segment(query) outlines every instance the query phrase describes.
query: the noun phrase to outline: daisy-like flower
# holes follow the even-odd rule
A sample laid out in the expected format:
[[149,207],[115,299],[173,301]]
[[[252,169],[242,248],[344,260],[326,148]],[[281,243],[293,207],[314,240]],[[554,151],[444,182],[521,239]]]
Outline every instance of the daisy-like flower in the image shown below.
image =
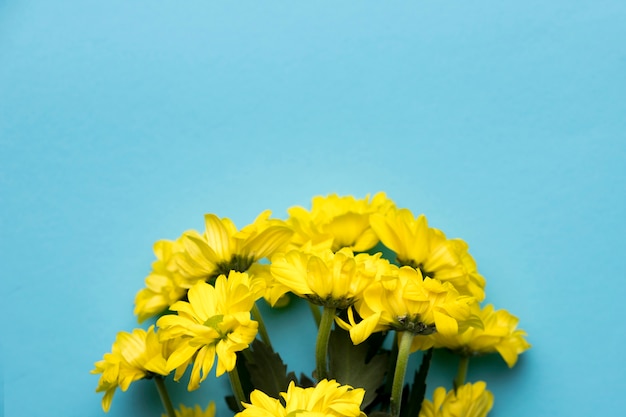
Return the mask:
[[396,253],[398,263],[404,266],[410,266],[420,270],[423,276],[433,278],[452,283],[460,293],[473,296],[480,302],[484,299],[485,279],[478,272],[474,261],[467,251],[468,247],[466,243],[459,239],[447,239],[444,233],[437,229],[429,227],[425,216],[421,215],[415,218],[409,209],[396,209],[388,211],[386,215],[378,214],[373,214],[370,221],[372,228],[386,247],[392,250]]
[[227,275],[231,271],[246,272],[254,262],[270,256],[286,244],[294,232],[281,221],[274,219],[269,219],[270,211],[265,211],[252,223],[239,231],[231,220],[227,218],[220,218],[212,214],[205,215],[205,232],[201,235],[195,231],[185,232],[181,238],[184,250],[178,261],[182,275],[192,282],[205,281],[212,283],[216,277],[222,274]]
[[189,285],[180,274],[176,259],[182,252],[183,248],[179,238],[177,241],[163,240],[157,241],[154,245],[154,252],[157,258],[152,264],[152,270],[145,280],[146,288],[141,289],[137,294],[135,298],[135,303],[134,314],[138,316],[138,321],[141,322],[149,318],[160,314],[175,302],[181,299],[186,293]]
[[[363,292],[382,272],[391,267],[388,261],[381,259],[380,255],[359,254],[355,256],[350,249],[341,249],[337,254],[328,249],[315,254],[294,250],[273,256],[270,268],[271,275],[285,289],[318,305],[343,309],[351,305],[360,297]],[[278,292],[274,297],[282,295]]]
[[[175,417],[215,417],[216,409],[215,403],[211,402],[204,411],[199,405],[195,405],[193,408],[185,406],[181,404],[179,409],[175,410]],[[162,414],[162,417],[169,417],[165,414]]]
[[233,370],[236,363],[236,352],[246,349],[257,335],[258,322],[251,319],[250,312],[255,302],[260,296],[260,292],[246,273],[231,271],[227,279],[225,275],[218,276],[213,286],[202,281],[194,285],[188,292],[188,301],[179,301],[170,307],[178,315],[167,315],[160,318],[157,323],[161,340],[177,339],[178,345],[169,357],[166,366],[167,370],[177,369],[175,380],[179,379],[191,360],[194,362],[188,387],[189,390],[198,389],[200,382],[205,380],[217,359],[216,377]]
[[477,304],[472,307],[475,313],[483,323],[483,328],[470,327],[465,331],[456,335],[432,334],[434,347],[446,348],[458,352],[460,355],[470,357],[498,352],[509,367],[513,367],[516,363],[519,355],[532,346],[525,340],[526,332],[517,328],[519,319],[505,310],[494,310],[494,306],[490,304],[481,309]]
[[315,387],[305,388],[297,387],[291,382],[286,393],[281,393],[282,400],[272,398],[257,389],[250,394],[250,403],[244,403],[244,410],[235,415],[235,417],[289,417],[293,416],[322,417],[366,417],[360,408],[365,392],[362,388],[355,389],[347,385],[341,385],[334,380],[323,379]]
[[[416,335],[426,335],[438,332],[447,335],[454,335],[471,324],[476,324],[476,318],[472,316],[470,306],[475,301],[474,297],[462,295],[449,283],[426,277],[423,280],[420,271],[410,267],[392,268],[393,274],[384,276],[366,288],[361,299],[348,311],[349,323],[337,318],[337,323],[343,328],[350,331],[350,336],[355,344],[363,343],[373,332],[389,330],[406,331]],[[359,323],[355,322],[354,309],[362,319]]]
[[480,381],[473,384],[469,383],[455,389],[446,393],[445,388],[441,387],[436,388],[433,394],[433,401],[424,400],[418,417],[486,417],[493,405],[494,395],[486,389],[486,382]]
[[314,246],[328,248],[334,251],[344,248],[348,248],[356,252],[361,252],[369,250],[377,244],[379,240],[377,236],[370,227],[370,215],[374,213],[385,213],[396,205],[381,192],[370,198],[369,194],[363,199],[357,199],[352,196],[340,196],[333,194],[326,197],[318,196],[313,198],[311,212],[300,206],[293,207],[288,210],[289,216],[287,223],[296,231],[291,241],[296,249],[308,242],[312,242]]
[[95,369],[90,372],[94,374],[101,374],[96,392],[105,392],[102,401],[102,407],[105,412],[109,411],[113,396],[118,386],[122,391],[126,391],[132,382],[146,378],[151,378],[157,375],[165,376],[169,373],[166,368],[166,346],[160,343],[154,330],[154,326],[150,326],[148,330],[136,329],[131,332],[119,332],[112,346],[111,352],[105,354],[102,360],[95,363]]

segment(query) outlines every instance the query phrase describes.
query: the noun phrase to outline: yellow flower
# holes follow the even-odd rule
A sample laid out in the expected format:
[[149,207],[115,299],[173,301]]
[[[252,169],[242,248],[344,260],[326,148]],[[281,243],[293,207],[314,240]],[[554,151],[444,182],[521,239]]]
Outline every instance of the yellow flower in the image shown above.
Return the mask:
[[516,329],[519,319],[505,310],[495,311],[493,305],[488,305],[481,309],[476,305],[473,309],[483,323],[484,329],[470,327],[466,331],[453,336],[447,336],[439,334],[433,334],[434,346],[447,348],[458,352],[464,356],[474,356],[498,352],[510,368],[517,362],[518,355],[532,346],[525,340],[526,332]]
[[[394,329],[400,332],[408,331],[417,335],[428,335],[436,331],[443,334],[452,335],[471,324],[477,324],[471,313],[470,306],[476,300],[472,297],[460,295],[451,284],[427,277],[423,279],[419,270],[409,267],[391,268],[392,274],[384,276],[366,288],[361,299],[348,312],[349,324],[337,318],[337,323],[343,328],[350,331],[350,335],[355,345],[362,342],[375,332]],[[358,313],[363,321],[355,322],[353,309]]]
[[161,340],[178,339],[178,345],[167,361],[167,370],[177,369],[176,380],[178,380],[186,368],[190,360],[194,362],[188,387],[189,390],[197,389],[213,367],[217,355],[216,377],[235,368],[236,352],[246,349],[256,336],[259,323],[251,319],[250,312],[259,294],[247,274],[231,271],[227,279],[225,275],[218,276],[214,287],[202,281],[194,285],[188,292],[189,302],[179,301],[170,307],[178,315],[167,315],[160,318],[157,323]]
[[102,406],[105,412],[109,411],[113,395],[118,387],[125,392],[132,382],[145,378],[150,378],[156,375],[167,376],[165,346],[160,343],[154,330],[154,326],[150,326],[148,330],[136,329],[131,332],[119,332],[112,346],[112,351],[105,354],[102,360],[95,363],[95,369],[90,372],[94,374],[101,374],[96,392],[105,392],[102,402]]
[[355,256],[349,249],[343,249],[336,253],[328,249],[314,255],[298,250],[294,250],[273,256],[270,268],[271,274],[282,287],[301,297],[306,298],[315,304],[342,309],[352,305],[361,295],[364,290],[379,274],[379,269],[391,266],[388,262],[380,258],[380,253],[374,256],[366,254],[359,254]]
[[286,393],[281,393],[282,401],[270,397],[258,390],[253,391],[250,396],[250,404],[244,402],[245,409],[234,417],[290,417],[294,416],[321,417],[366,417],[360,408],[365,392],[362,388],[355,389],[347,385],[341,385],[334,380],[323,379],[315,387],[305,388],[297,387],[291,382]]
[[[216,407],[214,402],[211,402],[204,412],[198,404],[193,408],[187,407],[181,404],[179,409],[175,410],[175,417],[215,417]],[[162,417],[167,417],[167,414],[162,414]]]
[[135,303],[134,314],[138,316],[138,321],[141,322],[149,318],[160,314],[175,302],[179,300],[186,294],[188,286],[178,270],[176,258],[183,250],[180,239],[175,241],[165,240],[157,241],[154,245],[154,252],[157,258],[152,265],[152,270],[145,280],[146,288],[141,289],[137,294],[135,298]]
[[444,387],[437,387],[433,394],[433,401],[424,400],[418,417],[485,417],[492,408],[494,398],[492,393],[486,389],[486,383],[481,380],[473,384],[468,383],[456,389],[456,393],[453,389],[447,393]]
[[232,270],[239,272],[246,272],[254,262],[270,256],[285,245],[293,233],[281,220],[269,219],[271,212],[265,211],[251,224],[238,231],[233,222],[227,218],[220,218],[212,214],[205,215],[205,231],[203,235],[193,231],[185,232],[181,238],[184,249],[184,253],[178,259],[178,263],[184,276],[192,282],[201,280],[211,282],[219,275],[223,274],[227,275]]
[[471,295],[479,301],[484,299],[485,280],[477,271],[475,262],[467,250],[468,246],[465,242],[459,239],[447,239],[444,233],[437,229],[429,227],[425,215],[414,218],[412,213],[407,209],[389,210],[386,215],[378,214],[373,214],[370,221],[372,227],[384,245],[395,252],[399,263],[404,266],[410,266],[420,270],[424,277],[434,278],[452,283],[461,294]]
[[288,210],[290,216],[287,222],[296,232],[291,241],[296,248],[310,241],[315,245],[319,245],[330,249],[336,252],[342,248],[348,248],[356,252],[362,252],[372,248],[378,243],[379,239],[370,227],[370,215],[374,213],[385,213],[395,205],[381,192],[370,198],[369,194],[363,199],[356,199],[352,196],[339,197],[336,193],[326,197],[318,196],[313,198],[311,212],[300,206],[293,207]]

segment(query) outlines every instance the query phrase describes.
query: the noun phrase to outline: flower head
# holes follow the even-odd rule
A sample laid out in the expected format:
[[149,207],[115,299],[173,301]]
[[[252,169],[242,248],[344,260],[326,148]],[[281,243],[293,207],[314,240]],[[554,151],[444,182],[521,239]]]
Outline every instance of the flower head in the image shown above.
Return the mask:
[[293,207],[288,210],[290,216],[287,222],[295,231],[292,241],[293,245],[297,248],[308,242],[337,251],[342,248],[348,248],[356,252],[362,252],[372,248],[378,243],[379,239],[370,227],[370,215],[374,213],[385,213],[396,205],[381,192],[372,197],[368,195],[363,199],[357,199],[352,196],[340,196],[333,194],[325,197],[317,196],[313,198],[311,212],[299,206]]
[[175,302],[181,299],[185,294],[189,286],[180,274],[176,259],[183,249],[180,239],[175,241],[165,240],[158,240],[154,245],[154,252],[157,258],[152,264],[152,270],[145,280],[146,288],[141,289],[137,294],[135,298],[135,303],[134,314],[138,316],[138,321],[141,322],[149,318],[160,314]]
[[[215,403],[211,402],[204,411],[200,406],[196,404],[194,408],[188,407],[181,404],[179,409],[175,410],[175,417],[215,417],[216,409]],[[167,417],[167,415],[163,413],[162,417]]]
[[437,387],[433,394],[433,401],[424,400],[418,417],[485,417],[492,408],[494,398],[492,393],[486,389],[486,383],[481,380],[473,384],[469,383],[455,389],[446,393],[445,387]]
[[95,363],[95,369],[90,372],[96,374],[101,374],[96,392],[105,392],[102,402],[102,406],[105,412],[109,411],[113,395],[118,387],[125,392],[132,382],[145,378],[150,378],[156,375],[167,376],[165,346],[159,342],[157,335],[154,330],[154,326],[150,326],[149,330],[136,329],[131,332],[119,332],[112,346],[111,352],[105,354],[102,360]]
[[251,224],[238,231],[233,222],[227,218],[220,218],[212,214],[205,215],[205,232],[201,235],[194,231],[185,232],[181,238],[184,249],[182,256],[178,258],[181,274],[193,282],[201,280],[211,282],[220,274],[228,275],[231,270],[239,272],[246,272],[254,262],[271,255],[286,244],[294,232],[279,220],[269,218],[271,212],[265,211]]
[[464,356],[476,356],[498,352],[510,368],[517,362],[518,355],[532,346],[525,340],[526,332],[517,328],[519,319],[505,310],[494,310],[493,305],[488,305],[481,309],[477,304],[472,306],[474,313],[482,320],[483,328],[471,327],[456,335],[435,334],[431,336],[435,347],[451,349]]
[[[415,334],[428,335],[436,331],[448,335],[458,334],[459,328],[464,328],[475,321],[469,306],[476,300],[472,297],[460,295],[454,287],[449,283],[430,278],[422,278],[420,271],[410,267],[392,268],[394,273],[383,277],[366,288],[361,299],[348,312],[349,324],[337,318],[338,325],[349,331],[355,345],[362,342],[375,332],[386,330],[408,331]],[[356,323],[354,309],[363,320]]]
[[198,282],[188,292],[188,302],[180,301],[171,306],[171,310],[176,311],[178,315],[167,315],[160,318],[157,323],[161,340],[177,339],[178,343],[177,347],[167,360],[167,370],[177,369],[176,379],[180,378],[190,361],[194,362],[190,380],[188,386],[189,390],[197,389],[213,367],[217,355],[216,375],[220,376],[225,372],[234,369],[236,361],[236,352],[246,349],[256,336],[259,323],[251,319],[250,311],[260,294],[246,273],[231,271],[228,277],[221,275],[217,278],[214,286],[204,282]]
[[395,252],[399,263],[404,266],[410,266],[420,270],[424,277],[434,278],[452,283],[460,293],[473,296],[480,302],[484,299],[485,279],[477,272],[476,264],[467,251],[468,247],[466,243],[459,239],[447,239],[444,233],[437,229],[429,227],[425,215],[414,218],[412,213],[407,209],[389,210],[386,215],[378,214],[373,214],[371,218],[372,228],[380,238],[384,245]]
[[322,417],[366,417],[360,408],[365,392],[362,388],[355,389],[347,385],[341,385],[334,380],[323,379],[315,387],[305,388],[297,387],[291,382],[286,393],[281,393],[282,401],[272,398],[257,389],[250,394],[250,404],[244,402],[245,409],[234,417],[290,417],[295,416]]
[[338,308],[345,308],[353,304],[376,277],[386,268],[391,267],[388,262],[380,258],[380,254],[375,255],[361,254],[355,255],[348,249],[343,249],[336,253],[329,249],[313,254],[298,250],[294,250],[281,254],[276,254],[272,259],[270,270],[273,277],[283,288],[291,291],[301,297],[308,299],[315,304]]

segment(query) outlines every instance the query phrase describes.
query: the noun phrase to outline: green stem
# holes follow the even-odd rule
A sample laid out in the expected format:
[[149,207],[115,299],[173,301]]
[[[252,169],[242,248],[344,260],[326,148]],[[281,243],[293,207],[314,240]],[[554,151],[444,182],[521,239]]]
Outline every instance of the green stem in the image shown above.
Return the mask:
[[415,335],[409,331],[401,332],[398,353],[392,387],[391,398],[391,413],[392,417],[398,417],[400,413],[402,394],[411,346]]
[[455,391],[461,386],[465,383],[466,378],[468,369],[469,360],[469,356],[461,356],[459,363],[459,366],[456,377],[453,382],[453,386]]
[[260,335],[263,342],[270,348],[272,347],[269,335],[260,311],[256,303],[252,307],[251,313],[253,317],[258,323],[258,331]]
[[246,400],[245,396],[239,375],[236,366],[233,370],[228,372],[232,390],[236,401],[238,405],[239,411],[243,410],[242,402]]
[[166,387],[164,378],[162,376],[158,375],[153,378],[155,382],[163,405],[168,417],[176,417],[174,409],[171,401]]
[[322,314],[321,316],[320,310],[318,306],[310,302],[308,302],[311,311],[317,327],[319,328],[321,320]]
[[316,376],[319,381],[328,377],[327,358],[328,344],[330,335],[336,312],[336,308],[332,307],[324,307],[318,331],[316,346],[316,370],[317,368]]

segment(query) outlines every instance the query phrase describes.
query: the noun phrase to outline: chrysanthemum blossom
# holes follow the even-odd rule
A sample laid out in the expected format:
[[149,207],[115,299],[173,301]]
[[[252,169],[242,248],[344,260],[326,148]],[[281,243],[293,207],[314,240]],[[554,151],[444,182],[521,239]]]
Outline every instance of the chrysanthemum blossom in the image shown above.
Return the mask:
[[492,393],[486,389],[486,383],[482,381],[474,383],[468,383],[456,389],[456,392],[452,390],[446,393],[445,388],[441,387],[436,388],[433,394],[433,401],[428,400],[424,400],[418,417],[486,417],[493,405],[494,397]]
[[171,310],[176,311],[178,315],[167,315],[160,318],[157,323],[161,340],[177,339],[177,347],[169,357],[166,366],[169,371],[177,369],[175,379],[179,379],[189,363],[193,360],[193,366],[188,386],[189,390],[197,389],[213,367],[217,356],[216,376],[220,376],[225,372],[233,370],[236,362],[236,352],[246,349],[257,335],[258,323],[251,319],[250,312],[260,292],[254,288],[248,274],[231,271],[227,279],[225,275],[218,276],[214,286],[204,282],[197,283],[188,292],[188,302],[180,301],[171,306]]
[[473,306],[474,314],[480,317],[483,324],[483,328],[470,327],[465,331],[453,336],[448,336],[440,334],[431,335],[435,347],[446,348],[455,351],[464,356],[476,356],[498,352],[508,366],[512,367],[516,364],[519,355],[532,346],[525,340],[526,332],[517,328],[519,319],[505,310],[494,310],[494,306],[490,304],[481,309],[478,305]]
[[281,221],[276,219],[269,219],[271,211],[265,211],[257,217],[253,223],[239,230],[229,218],[220,218],[213,214],[205,214],[205,232],[201,235],[195,231],[189,231],[184,233],[181,239],[184,249],[182,256],[178,258],[181,274],[191,281],[206,281],[211,282],[219,275],[223,274],[227,275],[232,270],[239,272],[246,272],[254,262],[270,256],[285,245],[294,232]]
[[119,332],[112,346],[111,352],[105,354],[102,360],[95,363],[95,369],[90,372],[94,374],[101,374],[96,391],[105,393],[102,402],[102,407],[105,412],[109,411],[113,395],[118,387],[123,391],[127,390],[131,383],[144,378],[150,378],[156,375],[166,376],[169,372],[166,368],[166,357],[165,346],[159,342],[157,335],[154,330],[154,326],[150,326],[148,330],[136,329],[131,332]]
[[288,210],[289,216],[287,223],[296,231],[291,241],[295,249],[311,241],[314,246],[325,246],[333,251],[337,251],[342,248],[348,248],[356,252],[368,251],[380,241],[370,226],[370,215],[374,213],[385,213],[396,205],[386,197],[385,193],[379,192],[372,197],[368,194],[364,199],[357,199],[352,196],[339,196],[335,194],[314,197],[312,201],[312,207],[310,211],[300,206],[293,207]]
[[421,215],[415,218],[409,209],[393,209],[384,214],[373,214],[370,221],[372,228],[384,245],[396,253],[397,261],[403,266],[410,266],[420,270],[423,276],[437,279],[452,283],[461,294],[471,295],[481,302],[484,298],[485,279],[478,273],[475,262],[468,252],[468,245],[460,239],[448,239],[442,231],[429,227],[425,216]]
[[165,311],[170,305],[179,300],[186,294],[189,285],[180,274],[176,259],[183,249],[180,239],[175,241],[165,240],[158,240],[154,245],[154,252],[157,258],[152,264],[152,270],[145,280],[146,286],[138,292],[135,298],[135,303],[134,314],[138,316],[138,321],[142,322]]
[[351,305],[359,298],[363,292],[386,268],[390,268],[389,262],[380,258],[380,254],[375,255],[363,254],[354,255],[349,249],[341,249],[337,254],[329,249],[313,254],[298,250],[293,250],[286,253],[276,254],[272,259],[270,270],[274,279],[286,289],[301,297],[305,298],[318,305],[342,309]]
[[366,417],[360,408],[365,393],[363,389],[340,384],[334,380],[323,379],[315,387],[303,388],[295,386],[291,381],[286,393],[281,393],[282,401],[270,397],[266,394],[259,390],[252,391],[250,398],[250,403],[243,403],[245,409],[234,417],[290,417],[295,416],[318,417]]
[[[448,335],[454,335],[471,324],[476,323],[476,318],[471,314],[470,305],[476,301],[473,297],[459,294],[457,290],[449,283],[426,277],[422,279],[420,271],[410,267],[393,268],[394,273],[383,277],[366,288],[361,298],[348,312],[348,323],[337,318],[337,322],[342,328],[349,330],[353,343],[358,344],[366,340],[372,333],[387,330],[407,331],[417,335],[429,335],[436,331]],[[357,322],[353,311],[356,311],[362,320]]]
[[[182,403],[177,410],[175,410],[175,417],[215,417],[216,411],[216,406],[214,402],[211,402],[204,411],[199,405],[195,405],[193,408],[184,406]],[[162,414],[162,417],[168,417],[166,414]]]

